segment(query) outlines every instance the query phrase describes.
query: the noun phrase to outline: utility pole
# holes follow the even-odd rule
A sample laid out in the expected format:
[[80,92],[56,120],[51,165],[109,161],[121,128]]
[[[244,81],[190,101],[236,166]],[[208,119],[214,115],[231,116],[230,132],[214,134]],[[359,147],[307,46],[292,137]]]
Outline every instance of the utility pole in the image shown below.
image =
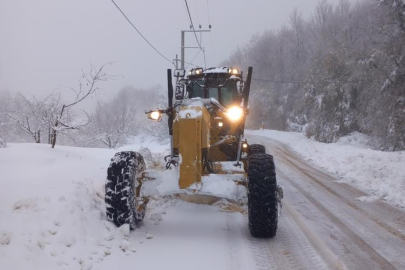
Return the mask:
[[185,69],[184,63],[185,55],[185,31],[181,31],[181,69]]
[[176,53],[176,58],[172,60],[175,62],[176,69],[179,69],[178,64],[178,62],[181,60],[177,58],[179,57],[178,56]]
[[[185,69],[185,49],[203,49],[199,47],[186,47],[185,44],[185,34],[188,33],[200,33],[200,35],[204,33],[211,32],[211,25],[209,25],[209,29],[201,29],[201,25],[199,25],[200,30],[182,30],[181,33],[181,69]],[[190,28],[192,28],[191,25]],[[201,45],[201,40],[200,43]]]

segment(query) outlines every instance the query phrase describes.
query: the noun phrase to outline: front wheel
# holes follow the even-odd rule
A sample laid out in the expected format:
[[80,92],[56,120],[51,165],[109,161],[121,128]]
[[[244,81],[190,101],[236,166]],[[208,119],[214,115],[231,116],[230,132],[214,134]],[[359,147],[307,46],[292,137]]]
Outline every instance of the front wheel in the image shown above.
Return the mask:
[[248,167],[248,208],[249,226],[250,232],[253,237],[263,238],[274,237],[277,231],[278,217],[278,202],[279,202],[275,168],[273,156],[261,153],[250,156]]
[[134,229],[141,224],[145,215],[146,205],[142,205],[142,202],[139,197],[140,184],[137,179],[140,173],[145,170],[146,167],[142,155],[136,152],[126,151],[126,152],[117,152],[112,159],[107,171],[107,180],[105,186],[106,193],[105,198],[107,219],[111,221],[118,226],[129,224],[131,229]]
[[251,144],[249,147],[249,154],[250,156],[256,154],[264,154],[266,153],[265,146],[264,146],[260,144]]

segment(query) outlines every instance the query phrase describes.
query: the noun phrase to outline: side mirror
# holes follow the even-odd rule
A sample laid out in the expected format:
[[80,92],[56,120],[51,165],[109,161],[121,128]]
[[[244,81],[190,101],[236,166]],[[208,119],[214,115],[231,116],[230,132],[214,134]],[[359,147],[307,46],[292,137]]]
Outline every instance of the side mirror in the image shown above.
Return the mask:
[[183,100],[184,96],[184,91],[186,87],[188,84],[188,80],[186,79],[181,79],[177,81],[175,93],[175,99],[178,100]]
[[183,69],[175,69],[174,72],[174,77],[178,78],[181,77],[185,77],[186,71]]
[[177,84],[176,86],[175,95],[175,99],[178,100],[182,100],[184,96],[184,85],[182,84]]

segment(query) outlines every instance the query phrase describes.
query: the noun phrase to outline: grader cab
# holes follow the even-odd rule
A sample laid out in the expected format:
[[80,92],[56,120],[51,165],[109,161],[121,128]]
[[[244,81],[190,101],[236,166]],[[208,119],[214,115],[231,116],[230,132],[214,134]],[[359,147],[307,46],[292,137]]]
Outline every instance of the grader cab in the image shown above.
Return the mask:
[[[160,121],[165,114],[168,118],[168,125],[172,152],[166,157],[167,167],[178,171],[178,193],[197,198],[193,202],[201,203],[201,195],[221,199],[222,194],[216,194],[215,183],[222,187],[226,184],[227,190],[234,190],[233,194],[239,193],[241,199],[231,201],[244,207],[247,205],[250,233],[255,237],[272,237],[276,235],[278,218],[281,209],[282,189],[277,185],[274,161],[272,156],[265,153],[265,147],[257,144],[249,144],[244,135],[246,117],[249,113],[248,103],[253,68],[249,68],[246,80],[237,68],[224,67],[207,69],[193,68],[185,79],[183,70],[175,70],[174,75],[177,79],[175,92],[173,87],[171,70],[168,70],[168,108],[145,112],[151,120]],[[143,172],[146,168],[141,154],[134,152],[118,152],[112,160],[108,171],[106,191],[107,218],[119,226],[128,222],[132,229],[141,224],[145,214],[148,197],[141,190],[146,177]]]

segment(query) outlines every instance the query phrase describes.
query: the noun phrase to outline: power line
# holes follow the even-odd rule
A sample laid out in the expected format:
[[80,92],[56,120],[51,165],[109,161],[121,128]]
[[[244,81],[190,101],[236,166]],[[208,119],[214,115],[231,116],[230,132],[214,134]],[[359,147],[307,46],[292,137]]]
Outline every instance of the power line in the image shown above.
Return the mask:
[[207,68],[206,59],[206,57],[205,50],[203,49],[200,50],[203,52],[204,62],[205,68]]
[[150,43],[146,38],[137,28],[130,20],[121,9],[115,2],[114,0],[111,0],[112,2],[125,18],[138,33],[157,53],[162,57],[169,62],[174,65],[174,63],[166,57]]
[[[206,0],[207,9],[208,23],[211,28],[210,17],[209,2],[210,1]],[[212,49],[213,47],[212,40],[212,36],[210,31],[209,33],[210,37],[210,45]]]
[[[201,23],[199,17],[198,8],[196,2],[196,0],[194,0],[195,10],[197,15],[197,19],[200,29],[201,27]],[[205,50],[201,50],[203,51],[204,62],[205,64],[205,68],[207,67],[206,64],[206,57]],[[200,43],[202,43],[202,32],[200,32]],[[192,60],[191,63],[193,62]]]
[[193,61],[196,59],[199,54],[200,54],[201,50],[198,50],[197,54],[196,54],[188,65],[185,69],[187,70],[190,65],[192,65]]
[[202,50],[202,48],[196,34],[194,26],[190,12],[187,0],[185,0],[185,2],[186,6],[190,21],[194,35],[197,42],[201,50]]
[[[188,66],[200,67],[200,66],[194,64],[186,61],[183,62],[189,65],[186,67],[188,68]],[[199,50],[199,52],[200,52],[200,51]]]
[[206,57],[205,50],[203,50],[203,54],[204,60],[205,68],[207,68],[206,61]]
[[194,0],[194,3],[197,16],[197,20],[199,24],[200,25],[201,25],[199,17],[198,10],[196,2],[196,0]]
[[252,80],[259,81],[269,82],[273,83],[286,84],[300,84],[319,83],[357,83],[366,81],[364,80],[355,80],[357,81],[352,80],[348,80],[344,81],[340,80],[332,81],[328,80],[320,81],[288,81],[274,80],[262,79],[256,78],[252,78]]
[[208,0],[206,0],[207,9],[208,21],[209,26],[211,24],[210,21],[210,16],[209,5]]
[[197,34],[196,34],[194,26],[190,12],[187,0],[185,0],[185,2],[186,6],[190,21],[194,35],[197,42],[201,51],[203,51],[204,57],[204,62],[206,68],[206,63],[205,54],[204,50],[203,50],[201,45],[197,37]]

